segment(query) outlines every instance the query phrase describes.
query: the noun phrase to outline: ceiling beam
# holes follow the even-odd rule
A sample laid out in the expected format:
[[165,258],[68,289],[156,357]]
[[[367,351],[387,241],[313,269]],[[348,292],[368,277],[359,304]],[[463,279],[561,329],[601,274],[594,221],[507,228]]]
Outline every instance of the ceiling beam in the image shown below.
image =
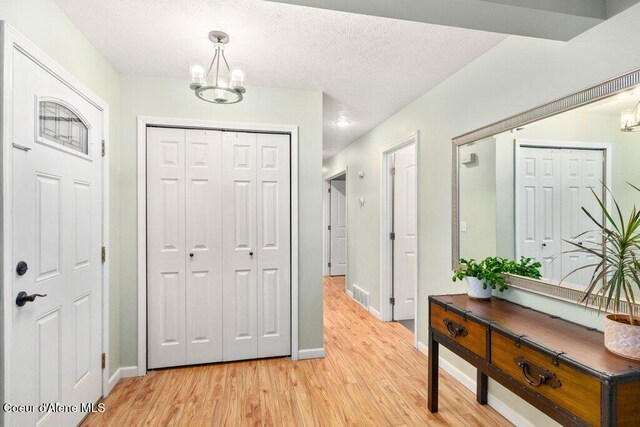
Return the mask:
[[[547,39],[567,41],[606,20],[608,5],[613,0],[390,0],[265,0],[283,3],[376,16],[479,30]],[[623,0],[629,3],[635,3],[639,0]]]

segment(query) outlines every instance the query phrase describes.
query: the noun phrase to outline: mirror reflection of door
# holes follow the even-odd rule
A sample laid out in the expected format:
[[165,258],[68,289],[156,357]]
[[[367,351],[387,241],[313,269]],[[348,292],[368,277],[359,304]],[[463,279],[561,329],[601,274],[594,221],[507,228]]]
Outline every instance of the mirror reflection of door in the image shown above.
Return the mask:
[[[587,233],[594,228],[589,218],[581,212],[583,207],[597,218],[600,211],[591,189],[602,198],[604,177],[604,152],[600,149],[593,149],[577,144],[571,144],[572,148],[526,145],[522,145],[517,152],[516,171],[518,178],[516,217],[517,230],[516,255],[529,257],[542,262],[542,274],[545,279],[560,282],[571,272],[594,262],[594,256],[571,251],[576,247],[565,241],[569,240],[581,245],[587,245],[598,237],[595,233]],[[579,287],[586,287],[591,276],[592,269],[586,268],[571,274],[567,284]]]
[[346,182],[344,177],[330,181],[330,256],[330,276],[343,276],[346,274],[347,254],[347,233],[346,210]]

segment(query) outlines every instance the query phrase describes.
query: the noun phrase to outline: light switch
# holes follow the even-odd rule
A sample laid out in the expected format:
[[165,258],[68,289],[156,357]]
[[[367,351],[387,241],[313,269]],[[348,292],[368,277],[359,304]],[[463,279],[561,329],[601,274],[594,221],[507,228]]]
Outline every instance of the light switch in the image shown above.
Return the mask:
[[467,222],[465,221],[461,221],[460,224],[460,232],[466,232],[467,230]]

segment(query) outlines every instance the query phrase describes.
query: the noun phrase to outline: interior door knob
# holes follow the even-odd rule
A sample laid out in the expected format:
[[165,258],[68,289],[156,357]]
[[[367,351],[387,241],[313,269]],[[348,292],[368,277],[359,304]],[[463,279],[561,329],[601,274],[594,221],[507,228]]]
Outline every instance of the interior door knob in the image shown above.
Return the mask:
[[193,258],[194,257],[194,253],[189,253],[189,257]]
[[26,262],[24,261],[19,261],[16,267],[16,272],[19,276],[23,276],[28,270],[28,266]]
[[253,251],[250,251],[249,254],[251,256],[255,255],[254,254]]
[[46,294],[35,294],[29,295],[24,291],[22,291],[18,293],[16,300],[16,305],[20,306],[20,307],[24,306],[27,302],[33,302],[36,298],[37,297],[45,297],[48,295]]

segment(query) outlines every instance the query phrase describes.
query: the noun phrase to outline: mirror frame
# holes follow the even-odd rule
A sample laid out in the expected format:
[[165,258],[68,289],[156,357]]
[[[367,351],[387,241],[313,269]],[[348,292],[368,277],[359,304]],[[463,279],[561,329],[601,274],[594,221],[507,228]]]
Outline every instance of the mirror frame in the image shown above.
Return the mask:
[[[605,99],[640,85],[640,67],[638,69],[528,110],[453,138],[452,143],[452,269],[456,269],[460,266],[459,197],[459,147],[508,131]],[[519,276],[507,275],[507,282],[510,287],[577,304],[586,295],[583,291],[556,284],[549,281],[532,279]],[[593,295],[585,305],[598,307],[601,298]],[[629,307],[627,303],[621,302],[620,312],[629,313]],[[636,303],[636,307],[640,308],[640,303]]]

